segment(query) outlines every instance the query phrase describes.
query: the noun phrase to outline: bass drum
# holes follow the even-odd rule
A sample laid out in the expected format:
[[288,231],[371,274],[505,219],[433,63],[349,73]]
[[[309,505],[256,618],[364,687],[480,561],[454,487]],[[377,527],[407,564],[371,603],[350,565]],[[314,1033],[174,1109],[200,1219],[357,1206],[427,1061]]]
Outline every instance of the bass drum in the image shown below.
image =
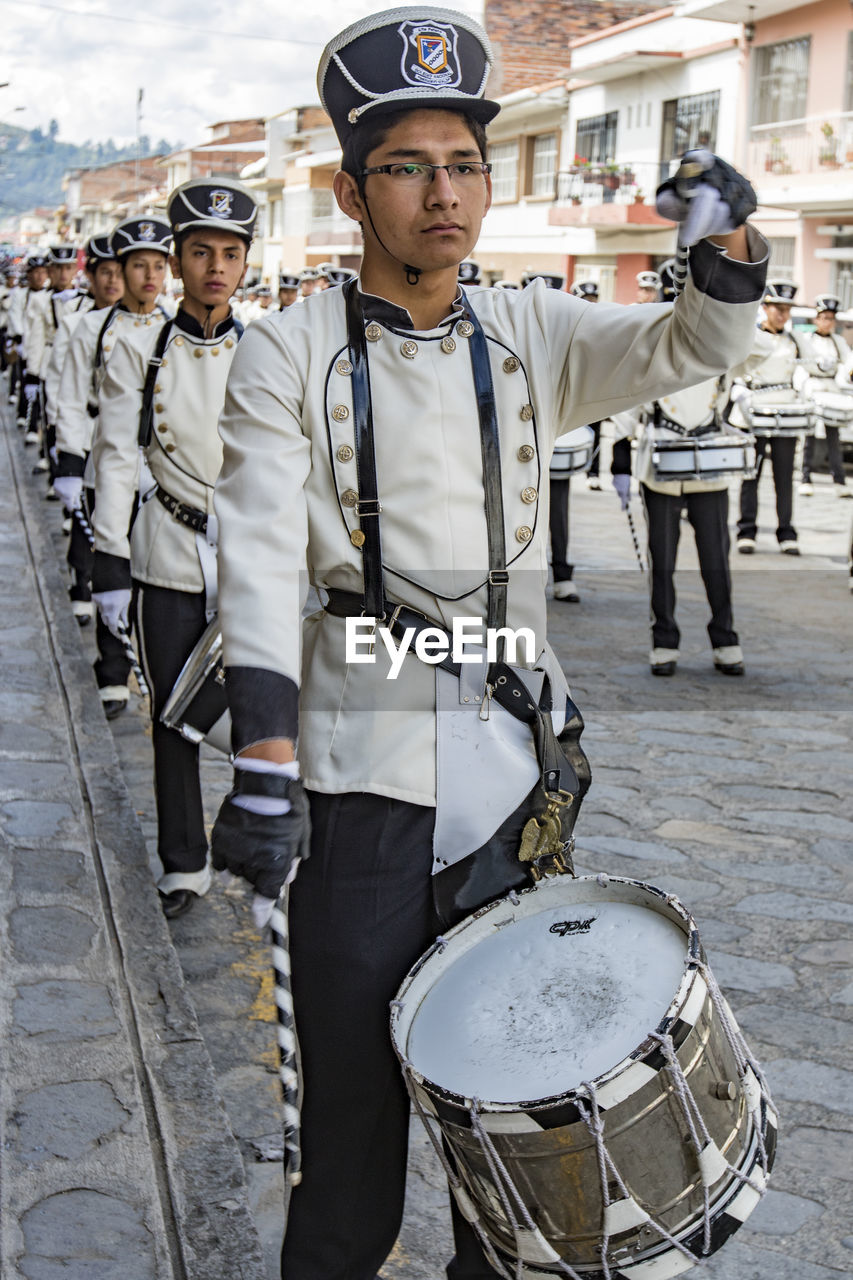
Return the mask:
[[564,479],[573,474],[584,471],[588,468],[593,457],[595,435],[591,426],[582,426],[561,436],[556,440],[550,464],[550,475],[552,479]]
[[218,619],[213,618],[188,658],[160,715],[160,721],[194,743],[205,742],[228,756],[231,751],[231,720],[225,690],[225,675],[222,663],[222,642]]
[[677,898],[640,882],[603,876],[572,879],[563,876],[488,905],[448,932],[411,970],[392,1005],[391,1034],[413,1101],[446,1167],[458,1207],[476,1230],[493,1267],[503,1276],[662,1279],[679,1275],[719,1248],[755,1208],[764,1191],[775,1150],[776,1115],[762,1076],[709,969],[695,925]]

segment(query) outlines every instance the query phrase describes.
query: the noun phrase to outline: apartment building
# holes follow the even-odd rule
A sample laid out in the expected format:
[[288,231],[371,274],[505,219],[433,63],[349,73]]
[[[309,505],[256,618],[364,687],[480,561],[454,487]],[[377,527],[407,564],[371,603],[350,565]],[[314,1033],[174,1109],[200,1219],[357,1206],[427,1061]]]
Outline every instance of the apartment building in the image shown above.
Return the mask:
[[801,286],[797,300],[809,305],[820,291],[838,293],[847,309],[853,307],[853,8],[848,0],[820,0],[804,5],[785,0],[688,0],[682,11],[695,17],[741,23],[745,56],[738,97],[738,117],[743,123],[738,139],[738,162],[756,187],[760,208],[754,221],[769,239],[773,274],[794,280]]

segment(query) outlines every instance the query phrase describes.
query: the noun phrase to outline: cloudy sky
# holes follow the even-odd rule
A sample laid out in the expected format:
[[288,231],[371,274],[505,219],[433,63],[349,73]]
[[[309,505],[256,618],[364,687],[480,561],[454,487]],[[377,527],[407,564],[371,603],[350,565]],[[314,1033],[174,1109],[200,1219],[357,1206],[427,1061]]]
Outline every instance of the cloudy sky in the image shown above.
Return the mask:
[[[135,139],[137,91],[143,89],[141,133],[189,144],[204,139],[207,124],[224,119],[269,115],[291,106],[316,102],[315,71],[323,47],[330,37],[363,15],[392,6],[382,0],[217,0],[177,2],[171,0],[33,0],[0,0],[2,19],[0,79],[10,83],[0,91],[0,119],[27,128],[46,127],[56,117],[62,141],[106,140],[129,143]],[[455,0],[453,7],[481,17],[483,0]]]

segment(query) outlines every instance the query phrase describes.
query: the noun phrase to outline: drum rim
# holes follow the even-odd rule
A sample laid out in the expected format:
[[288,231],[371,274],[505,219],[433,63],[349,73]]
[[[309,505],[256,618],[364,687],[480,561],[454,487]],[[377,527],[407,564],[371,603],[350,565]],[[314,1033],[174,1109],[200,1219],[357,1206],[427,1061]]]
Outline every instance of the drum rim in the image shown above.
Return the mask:
[[[698,978],[705,1002],[707,987],[698,970],[704,954],[694,918],[677,896],[646,882],[626,877],[590,875],[569,878],[561,877],[540,882],[489,903],[467,917],[438,939],[413,965],[403,980],[391,1004],[390,1029],[392,1044],[405,1074],[429,1095],[468,1114],[474,1105],[480,1114],[510,1114],[521,1111],[532,1114],[574,1104],[575,1098],[588,1096],[581,1081],[561,1092],[534,1099],[521,1099],[505,1102],[469,1097],[440,1085],[418,1070],[408,1057],[408,1038],[419,1007],[426,995],[426,990],[406,1017],[406,999],[431,960],[451,947],[473,927],[495,910],[515,908],[520,900],[560,885],[589,885],[595,893],[614,885],[641,892],[658,904],[659,912],[679,924],[685,935],[684,969],[674,995],[657,1026],[648,1030],[664,1034],[680,1031],[673,1038],[674,1047],[678,1049],[692,1029],[692,1024],[680,1021],[679,1015],[690,999]],[[655,1054],[658,1044],[646,1037],[628,1055],[592,1080],[597,1089],[609,1084],[632,1067]],[[476,939],[460,951],[462,956],[476,944]]]

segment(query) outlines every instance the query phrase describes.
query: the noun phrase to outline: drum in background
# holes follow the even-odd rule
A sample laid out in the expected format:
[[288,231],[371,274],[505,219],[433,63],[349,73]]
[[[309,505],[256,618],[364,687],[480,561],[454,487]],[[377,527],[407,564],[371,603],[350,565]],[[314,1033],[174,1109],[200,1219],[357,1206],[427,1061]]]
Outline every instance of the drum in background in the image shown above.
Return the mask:
[[593,458],[594,444],[594,432],[591,426],[581,426],[557,438],[550,463],[550,476],[554,479],[564,479],[573,474],[587,470]]
[[565,1275],[599,1280],[604,1256],[613,1276],[668,1280],[719,1248],[752,1212],[762,1196],[775,1153],[776,1115],[762,1076],[707,965],[695,925],[677,898],[635,880],[560,877],[488,905],[448,932],[410,971],[391,1007],[391,1033],[411,1097],[445,1165],[458,1206],[477,1231],[492,1265],[506,1277],[549,1277]]
[[160,721],[194,743],[205,742],[226,755],[230,754],[231,723],[225,689],[225,675],[222,663],[222,642],[218,619],[214,618],[201,637],[187,660],[160,715]]
[[842,427],[853,425],[853,387],[847,389],[834,384],[831,390],[823,391],[815,391],[813,395],[816,413],[825,426]]
[[798,397],[793,391],[787,396],[778,390],[769,392],[758,389],[740,398],[738,403],[747,426],[753,433],[765,436],[794,436],[810,432],[814,425],[815,406],[811,400]]
[[655,479],[659,481],[710,481],[728,477],[751,478],[755,475],[756,454],[754,437],[731,428],[725,432],[654,440],[651,447],[651,467]]

